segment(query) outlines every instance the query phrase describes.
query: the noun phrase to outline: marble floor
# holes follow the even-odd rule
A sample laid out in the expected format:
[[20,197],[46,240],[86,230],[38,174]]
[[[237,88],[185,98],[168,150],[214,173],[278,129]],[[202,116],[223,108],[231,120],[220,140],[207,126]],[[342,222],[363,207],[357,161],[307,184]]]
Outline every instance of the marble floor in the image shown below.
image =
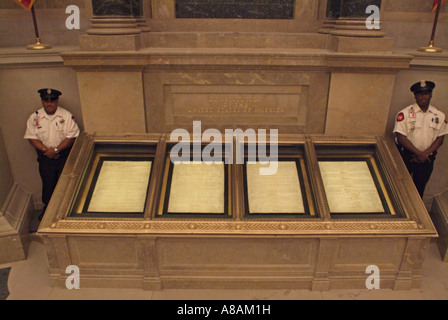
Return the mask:
[[306,290],[174,290],[165,290],[158,292],[150,292],[137,289],[98,289],[82,288],[78,290],[70,290],[59,288],[52,288],[49,283],[46,254],[44,246],[37,238],[31,244],[27,260],[6,265],[0,265],[0,270],[10,268],[8,283],[9,296],[6,300],[386,300],[448,300],[448,263],[443,263],[435,243],[432,243],[428,251],[424,266],[423,283],[422,288],[409,291],[375,290],[371,291],[365,290],[334,290],[327,292],[313,292]]

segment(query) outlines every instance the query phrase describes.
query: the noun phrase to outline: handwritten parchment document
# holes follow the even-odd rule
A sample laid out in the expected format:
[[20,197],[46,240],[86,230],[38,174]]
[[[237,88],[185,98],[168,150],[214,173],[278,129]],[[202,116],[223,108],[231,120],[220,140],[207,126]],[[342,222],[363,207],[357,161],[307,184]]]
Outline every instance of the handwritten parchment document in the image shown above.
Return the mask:
[[151,161],[104,161],[92,196],[88,210],[90,212],[121,213],[139,213],[144,211],[152,163]]
[[319,164],[331,213],[384,213],[384,208],[373,179],[372,175],[366,162],[352,161],[342,162],[336,161],[324,162],[319,162]]
[[292,161],[290,162],[282,161],[278,163],[278,172],[274,175],[260,175],[260,169],[267,166],[259,163],[251,164],[247,163],[247,176],[249,208],[251,214],[264,213],[271,214],[294,213],[301,214],[305,213],[299,177],[296,162]]
[[191,164],[175,164],[173,170],[169,200],[168,208],[168,212],[173,213],[190,213],[213,214],[221,214],[225,213],[225,167],[224,163],[220,164],[206,164],[203,162],[199,164],[189,163]]

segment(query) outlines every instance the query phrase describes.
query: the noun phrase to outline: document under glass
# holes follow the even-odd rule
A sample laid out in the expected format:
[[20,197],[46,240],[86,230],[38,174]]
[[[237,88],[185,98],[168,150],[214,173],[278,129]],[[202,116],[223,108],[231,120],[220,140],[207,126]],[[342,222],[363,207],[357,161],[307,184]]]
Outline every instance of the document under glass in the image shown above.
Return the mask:
[[342,158],[338,157],[322,159],[319,160],[319,166],[331,215],[396,215],[396,214],[386,187],[375,160],[373,156],[367,156],[365,157]]
[[152,165],[152,161],[138,161],[104,160],[102,164],[100,172],[88,206],[87,212],[133,213],[139,212],[143,212],[146,200],[150,174]]
[[225,214],[225,167],[224,163],[192,163],[187,164],[180,163],[178,164],[173,164],[171,180],[171,187],[169,193],[167,209],[169,213],[202,214]]
[[246,164],[247,180],[248,205],[250,214],[305,214],[305,209],[303,201],[301,184],[296,161],[280,161],[278,164],[278,171],[274,174],[266,175],[262,175],[260,170],[267,166],[259,162]]
[[79,192],[76,204],[73,209],[71,216],[76,217],[140,217],[144,215],[148,191],[154,159],[154,157],[146,155],[135,155],[98,153],[94,157],[90,167],[86,172],[84,184]]

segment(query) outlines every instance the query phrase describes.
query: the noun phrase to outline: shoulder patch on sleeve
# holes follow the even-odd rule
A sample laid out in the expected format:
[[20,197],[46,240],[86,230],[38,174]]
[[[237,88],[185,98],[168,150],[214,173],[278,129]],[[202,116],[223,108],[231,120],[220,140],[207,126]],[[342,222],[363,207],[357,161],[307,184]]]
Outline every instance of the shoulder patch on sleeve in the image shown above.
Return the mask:
[[404,114],[402,111],[399,115],[398,113],[397,120],[397,122],[402,122],[405,118]]

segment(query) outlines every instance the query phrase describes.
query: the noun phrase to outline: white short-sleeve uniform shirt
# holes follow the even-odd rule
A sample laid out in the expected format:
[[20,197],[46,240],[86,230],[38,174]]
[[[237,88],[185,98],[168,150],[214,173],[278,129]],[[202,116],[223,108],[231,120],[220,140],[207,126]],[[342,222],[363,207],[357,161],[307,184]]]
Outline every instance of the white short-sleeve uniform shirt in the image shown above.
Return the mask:
[[448,134],[448,123],[445,114],[433,106],[429,107],[426,113],[422,111],[420,107],[416,104],[414,104],[401,111],[397,116],[394,133],[399,133],[407,137],[416,148],[422,152],[427,150],[434,142],[437,138]]
[[60,107],[58,107],[54,115],[48,115],[43,107],[30,116],[27,122],[27,127],[24,139],[32,139],[41,141],[47,148],[57,148],[64,139],[69,138],[76,138],[80,135],[80,130],[73,115],[68,111]]

